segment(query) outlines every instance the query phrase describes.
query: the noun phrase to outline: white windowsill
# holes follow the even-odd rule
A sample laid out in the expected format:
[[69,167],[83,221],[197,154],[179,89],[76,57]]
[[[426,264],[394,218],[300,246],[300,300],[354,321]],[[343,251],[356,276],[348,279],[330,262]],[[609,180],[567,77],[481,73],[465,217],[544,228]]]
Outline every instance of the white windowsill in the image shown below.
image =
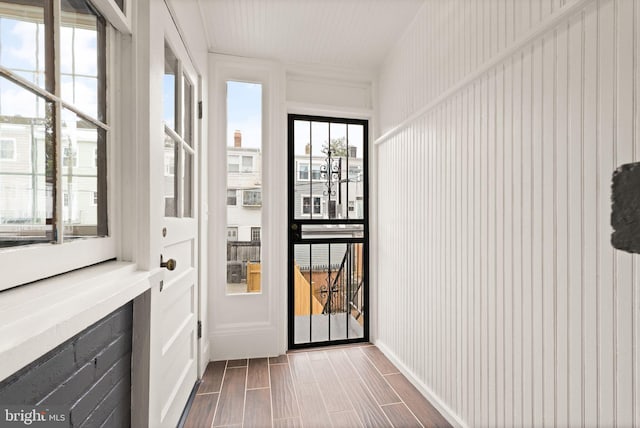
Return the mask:
[[150,288],[151,271],[136,271],[136,264],[115,261],[104,263],[1,292],[0,297],[0,374],[1,381],[39,357],[85,329],[89,326]]

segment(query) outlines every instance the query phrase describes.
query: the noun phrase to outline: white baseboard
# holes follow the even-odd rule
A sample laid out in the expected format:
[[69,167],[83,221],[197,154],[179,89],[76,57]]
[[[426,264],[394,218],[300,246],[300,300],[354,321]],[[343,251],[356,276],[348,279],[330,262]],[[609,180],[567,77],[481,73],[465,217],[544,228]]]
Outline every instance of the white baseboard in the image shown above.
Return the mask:
[[383,353],[401,372],[442,415],[450,423],[457,428],[467,428],[467,424],[442,400],[403,363],[382,341],[379,340],[374,343]]
[[276,356],[285,351],[277,349],[278,338],[276,329],[271,327],[246,329],[245,328],[233,329],[226,329],[222,331],[217,331],[211,332],[209,336],[210,348],[209,356],[212,361],[247,358],[259,358],[263,357]]

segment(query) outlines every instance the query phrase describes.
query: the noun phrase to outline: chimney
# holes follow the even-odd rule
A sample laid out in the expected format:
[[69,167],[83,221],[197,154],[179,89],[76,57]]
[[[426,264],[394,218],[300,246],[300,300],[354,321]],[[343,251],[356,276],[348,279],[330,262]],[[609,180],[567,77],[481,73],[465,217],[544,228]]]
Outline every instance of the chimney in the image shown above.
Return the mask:
[[239,148],[241,147],[242,137],[242,135],[240,131],[239,130],[235,130],[234,135],[234,147]]

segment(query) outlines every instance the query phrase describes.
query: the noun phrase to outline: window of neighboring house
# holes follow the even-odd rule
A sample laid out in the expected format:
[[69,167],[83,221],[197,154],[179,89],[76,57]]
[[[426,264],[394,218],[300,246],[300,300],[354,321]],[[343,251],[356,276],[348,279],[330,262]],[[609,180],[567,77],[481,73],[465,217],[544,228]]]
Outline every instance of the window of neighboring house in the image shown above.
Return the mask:
[[93,192],[93,203],[95,206],[98,202],[98,194],[97,192]]
[[0,141],[0,160],[12,160],[10,161],[16,160],[16,140],[11,138],[2,138]]
[[242,172],[253,172],[253,157],[249,156],[242,156]]
[[243,193],[243,205],[246,206],[261,206],[261,190],[257,189],[259,190],[244,190]]
[[309,180],[309,165],[304,163],[298,163],[298,180],[302,180],[305,181]]
[[306,215],[310,215],[313,208],[313,214],[322,214],[322,200],[320,196],[312,196],[314,197],[306,196],[302,196],[302,214]]
[[238,228],[236,227],[227,227],[227,241],[237,241],[238,239]]
[[[308,181],[310,176],[309,167],[309,163],[299,162],[298,165],[298,180],[303,181]],[[321,178],[320,164],[311,164],[311,179],[318,182]]]
[[252,227],[251,230],[251,241],[260,241],[260,232],[261,228],[259,227]]
[[227,205],[234,206],[238,205],[237,204],[237,190],[235,189],[228,189],[227,192]]
[[78,165],[77,152],[74,148],[66,147],[63,150],[63,167],[77,167]]
[[68,207],[69,205],[69,194],[68,192],[64,192],[63,197],[63,205],[64,207]]
[[239,156],[228,156],[228,171],[229,173],[233,173],[240,172]]

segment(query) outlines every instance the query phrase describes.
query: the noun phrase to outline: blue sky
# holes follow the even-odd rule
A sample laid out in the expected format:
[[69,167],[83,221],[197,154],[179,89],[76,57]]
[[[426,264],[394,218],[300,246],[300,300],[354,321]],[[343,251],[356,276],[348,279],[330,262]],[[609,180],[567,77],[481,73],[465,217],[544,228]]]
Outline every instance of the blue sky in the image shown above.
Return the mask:
[[233,146],[234,142],[234,131],[239,129],[242,133],[242,147],[262,148],[262,137],[261,132],[262,110],[261,106],[262,100],[262,84],[230,81],[227,84],[227,146]]

